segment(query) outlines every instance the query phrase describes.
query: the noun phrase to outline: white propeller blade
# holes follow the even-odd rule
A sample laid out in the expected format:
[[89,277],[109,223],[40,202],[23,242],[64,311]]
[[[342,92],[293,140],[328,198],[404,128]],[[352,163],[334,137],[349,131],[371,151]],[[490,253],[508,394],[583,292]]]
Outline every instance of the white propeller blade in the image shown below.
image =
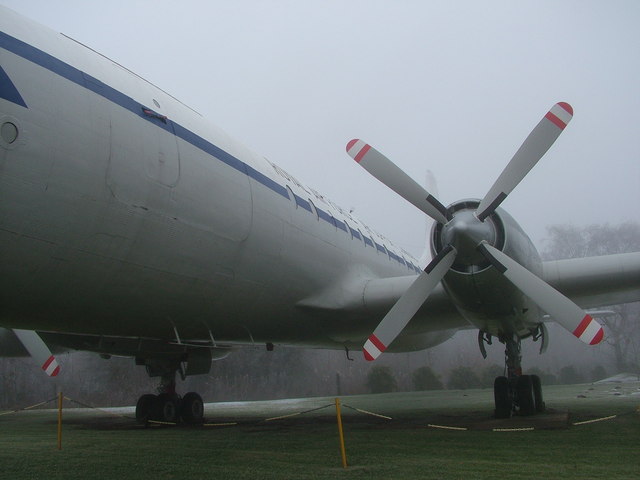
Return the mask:
[[30,354],[47,375],[52,376],[57,376],[60,371],[60,368],[57,361],[45,343],[35,331],[15,329],[13,331]]
[[604,332],[600,324],[596,321],[575,303],[505,254],[484,241],[478,248],[493,265],[497,269],[518,288],[535,302],[538,306],[549,314],[562,326],[585,343],[592,345],[598,344],[604,338]]
[[351,157],[373,176],[435,220],[443,224],[447,223],[446,208],[439,201],[392,162],[373,147],[358,139],[353,139],[347,145],[346,150]]
[[394,305],[368,339],[362,349],[366,360],[373,361],[385,350],[404,328],[422,305],[426,301],[430,294],[447,272],[453,263],[456,253],[455,247],[447,246],[436,256]]
[[477,209],[477,217],[482,221],[494,211],[497,207],[520,182],[547,151],[556,140],[573,117],[573,109],[569,104],[561,102],[554,105],[529,135],[485,196]]

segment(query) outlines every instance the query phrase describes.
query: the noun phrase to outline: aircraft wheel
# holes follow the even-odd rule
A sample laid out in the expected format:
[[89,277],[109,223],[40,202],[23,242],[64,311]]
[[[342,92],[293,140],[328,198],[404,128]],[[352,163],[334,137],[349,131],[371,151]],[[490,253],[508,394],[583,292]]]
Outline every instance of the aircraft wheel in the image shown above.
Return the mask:
[[522,375],[517,379],[516,388],[518,396],[518,401],[520,409],[520,414],[526,416],[532,415],[536,413],[536,406],[533,388],[533,384],[531,376],[527,375]]
[[145,394],[140,397],[136,405],[136,409],[135,413],[137,422],[141,424],[146,424],[148,420],[150,420],[156,396],[152,394]]
[[179,415],[178,404],[178,398],[175,394],[162,393],[156,397],[153,405],[152,420],[170,423],[177,423]]
[[530,375],[531,378],[535,403],[535,409],[537,413],[541,413],[545,411],[546,406],[543,400],[541,381],[538,375]]
[[494,385],[495,415],[496,418],[510,418],[512,409],[512,400],[510,392],[510,387],[508,379],[503,376],[495,378]]
[[181,405],[181,415],[184,422],[188,424],[198,424],[203,422],[204,408],[203,401],[200,395],[195,392],[189,392],[183,397]]

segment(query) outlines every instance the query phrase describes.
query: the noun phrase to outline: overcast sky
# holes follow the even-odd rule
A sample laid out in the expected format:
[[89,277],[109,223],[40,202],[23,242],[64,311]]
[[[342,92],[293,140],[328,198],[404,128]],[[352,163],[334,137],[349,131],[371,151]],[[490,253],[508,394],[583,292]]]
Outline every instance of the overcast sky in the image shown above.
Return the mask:
[[540,248],[548,225],[562,223],[578,225],[640,221],[640,2],[632,0],[588,1],[326,1],[92,1],[0,0],[2,4],[80,41],[124,65],[185,102],[239,140],[346,208],[355,208],[356,215],[411,253],[421,254],[425,217],[362,170],[345,154],[345,145],[354,136],[373,144],[422,184],[428,168],[436,174],[441,202],[447,204],[461,198],[482,197],[536,123],[556,101],[567,101],[575,108],[573,121],[537,166],[503,204]]

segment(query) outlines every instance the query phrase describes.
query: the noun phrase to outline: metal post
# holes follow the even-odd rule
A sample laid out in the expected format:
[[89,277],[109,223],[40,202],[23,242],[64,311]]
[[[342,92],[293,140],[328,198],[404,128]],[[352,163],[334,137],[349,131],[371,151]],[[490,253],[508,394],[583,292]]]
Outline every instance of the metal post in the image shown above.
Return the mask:
[[342,466],[346,469],[348,465],[347,464],[346,452],[345,448],[344,437],[342,422],[340,406],[340,399],[336,397],[335,401],[337,417],[340,445],[342,460]]
[[62,415],[63,397],[63,393],[59,391],[58,400],[58,428],[57,432],[58,446],[58,450],[62,450]]

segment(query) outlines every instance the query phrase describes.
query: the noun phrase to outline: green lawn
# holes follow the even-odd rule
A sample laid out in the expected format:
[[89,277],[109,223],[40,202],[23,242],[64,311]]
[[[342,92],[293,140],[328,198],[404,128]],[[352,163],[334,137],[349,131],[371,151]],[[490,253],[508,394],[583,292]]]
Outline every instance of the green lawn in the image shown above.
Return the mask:
[[[524,432],[495,432],[486,428],[490,423],[492,392],[488,390],[426,392],[343,397],[342,404],[391,416],[393,421],[372,417],[343,407],[346,444],[349,468],[342,470],[333,407],[277,421],[264,422],[264,418],[294,413],[332,403],[330,398],[211,404],[205,413],[212,422],[238,421],[239,425],[226,427],[168,427],[140,428],[131,420],[93,411],[65,409],[63,435],[63,451],[56,450],[56,412],[40,410],[0,416],[0,479],[183,479],[188,478],[237,479],[374,478],[519,479],[549,478],[582,479],[596,478],[637,479],[640,471],[640,415],[634,410],[640,405],[639,384],[625,384],[616,391],[613,385],[556,386],[545,388],[547,405],[556,412],[571,412],[571,422],[622,413],[616,419],[574,427],[563,421],[546,424],[540,419],[512,419],[512,426],[529,422],[537,429]],[[447,424],[484,429],[464,431],[447,431],[428,428],[429,423]]]

